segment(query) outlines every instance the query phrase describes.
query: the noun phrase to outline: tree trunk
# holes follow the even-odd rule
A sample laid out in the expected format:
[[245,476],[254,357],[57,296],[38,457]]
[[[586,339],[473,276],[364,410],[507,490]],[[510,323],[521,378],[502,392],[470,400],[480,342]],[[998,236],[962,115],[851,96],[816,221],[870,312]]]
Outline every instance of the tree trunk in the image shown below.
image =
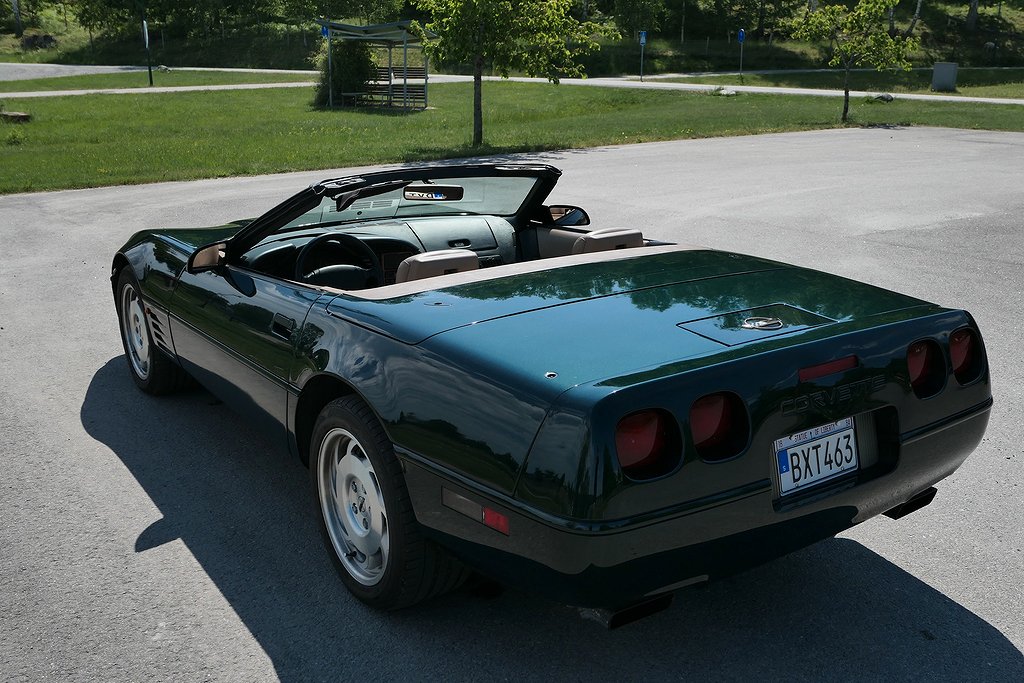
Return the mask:
[[23,34],[23,28],[20,10],[20,5],[18,0],[11,0],[11,6],[15,21],[15,36],[20,38]]
[[844,81],[844,102],[841,120],[844,124],[848,122],[849,103],[850,93],[849,80],[852,63],[847,63],[845,66]]
[[686,9],[686,4],[685,0],[682,4],[681,17],[680,40],[680,44],[685,44],[685,31]]
[[917,0],[916,8],[908,28],[903,32],[903,37],[907,38],[911,36],[920,18],[921,7],[923,0]]
[[888,32],[890,37],[895,36],[896,32],[894,15],[895,11],[895,6],[891,6],[888,11],[888,17],[889,25]]
[[473,134],[472,147],[480,147],[483,143],[482,104],[482,74],[484,62],[484,58],[482,54],[478,54],[474,61],[474,66],[473,81],[474,85],[473,100]]
[[978,15],[978,0],[970,0],[969,8],[965,22],[965,29],[972,32],[977,29]]

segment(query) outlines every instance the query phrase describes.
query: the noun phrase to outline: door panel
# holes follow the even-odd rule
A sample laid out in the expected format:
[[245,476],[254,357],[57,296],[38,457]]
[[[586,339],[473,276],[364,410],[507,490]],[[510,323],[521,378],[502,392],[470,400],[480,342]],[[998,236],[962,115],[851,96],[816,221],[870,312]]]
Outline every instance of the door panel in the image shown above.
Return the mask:
[[295,361],[295,336],[302,327],[308,310],[320,295],[317,291],[280,281],[244,270],[228,267],[217,271],[208,271],[197,274],[183,273],[171,302],[171,331],[175,350],[187,370],[206,387],[235,409],[269,429],[275,438],[285,439],[287,394],[291,369]]

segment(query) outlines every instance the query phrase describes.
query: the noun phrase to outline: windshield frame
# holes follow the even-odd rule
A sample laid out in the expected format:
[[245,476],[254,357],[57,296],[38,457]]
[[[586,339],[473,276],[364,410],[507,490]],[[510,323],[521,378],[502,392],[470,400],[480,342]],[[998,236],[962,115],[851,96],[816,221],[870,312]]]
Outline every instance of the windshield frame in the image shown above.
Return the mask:
[[427,179],[436,181],[454,178],[495,177],[534,177],[538,180],[515,213],[507,216],[520,217],[533,214],[554,188],[561,173],[560,169],[544,164],[445,164],[441,163],[402,168],[328,180],[310,186],[284,201],[250,223],[226,243],[225,252],[229,261],[236,261],[251,248],[272,234],[284,231],[288,224],[317,207],[325,195],[335,200],[341,195],[354,192],[360,195],[382,185],[416,182]]

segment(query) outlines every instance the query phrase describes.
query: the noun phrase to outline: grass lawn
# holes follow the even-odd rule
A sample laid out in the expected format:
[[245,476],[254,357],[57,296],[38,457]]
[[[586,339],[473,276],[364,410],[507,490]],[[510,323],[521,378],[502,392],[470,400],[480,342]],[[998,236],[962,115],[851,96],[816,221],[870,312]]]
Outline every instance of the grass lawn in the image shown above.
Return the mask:
[[[502,153],[564,149],[661,140],[816,129],[839,126],[841,99],[758,95],[723,97],[701,94],[487,81],[484,85],[486,149],[471,149],[471,83],[439,84],[430,88],[431,110],[407,114],[391,114],[376,110],[322,111],[311,108],[312,89],[296,89],[60,97],[19,100],[16,107],[35,116],[30,124],[0,124],[0,189],[2,193],[255,174]],[[926,125],[1024,131],[1024,111],[1019,106],[899,101],[888,104],[852,101],[852,123],[859,125]]]
[[[842,89],[843,73],[837,72],[826,72],[778,74],[746,74],[742,76],[698,76],[686,78],[658,79],[668,81],[722,85],[775,86],[826,89]],[[1011,98],[1024,98],[1024,68],[1002,69],[959,69],[957,76],[957,90],[954,94],[966,96]],[[851,73],[851,90],[880,91],[895,93],[930,93],[932,70],[915,70],[907,72],[856,71]]]
[[[144,69],[140,71],[6,81],[0,81],[0,92],[25,92],[61,90],[149,87],[148,74]],[[154,86],[187,86],[316,81],[316,75],[284,73],[276,74],[221,71],[180,71],[160,72],[154,68],[153,75]]]

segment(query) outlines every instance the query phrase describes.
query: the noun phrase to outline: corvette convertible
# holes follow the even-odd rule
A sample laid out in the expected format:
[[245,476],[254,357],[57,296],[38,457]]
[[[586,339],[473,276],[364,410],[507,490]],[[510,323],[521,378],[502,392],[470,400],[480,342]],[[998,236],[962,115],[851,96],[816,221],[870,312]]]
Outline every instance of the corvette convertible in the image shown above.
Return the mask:
[[343,582],[358,599],[383,610],[404,607],[453,589],[474,572],[576,605],[627,615],[654,609],[674,592],[779,557],[883,513],[897,519],[932,502],[938,482],[956,470],[983,437],[992,404],[988,363],[981,335],[972,315],[836,276],[750,256],[648,239],[638,227],[594,227],[583,208],[545,203],[561,172],[549,165],[453,165],[404,168],[327,180],[304,189],[256,219],[211,228],[151,230],[135,234],[113,258],[111,282],[129,372],[141,391],[161,395],[197,382],[258,425],[309,468],[317,522]]

